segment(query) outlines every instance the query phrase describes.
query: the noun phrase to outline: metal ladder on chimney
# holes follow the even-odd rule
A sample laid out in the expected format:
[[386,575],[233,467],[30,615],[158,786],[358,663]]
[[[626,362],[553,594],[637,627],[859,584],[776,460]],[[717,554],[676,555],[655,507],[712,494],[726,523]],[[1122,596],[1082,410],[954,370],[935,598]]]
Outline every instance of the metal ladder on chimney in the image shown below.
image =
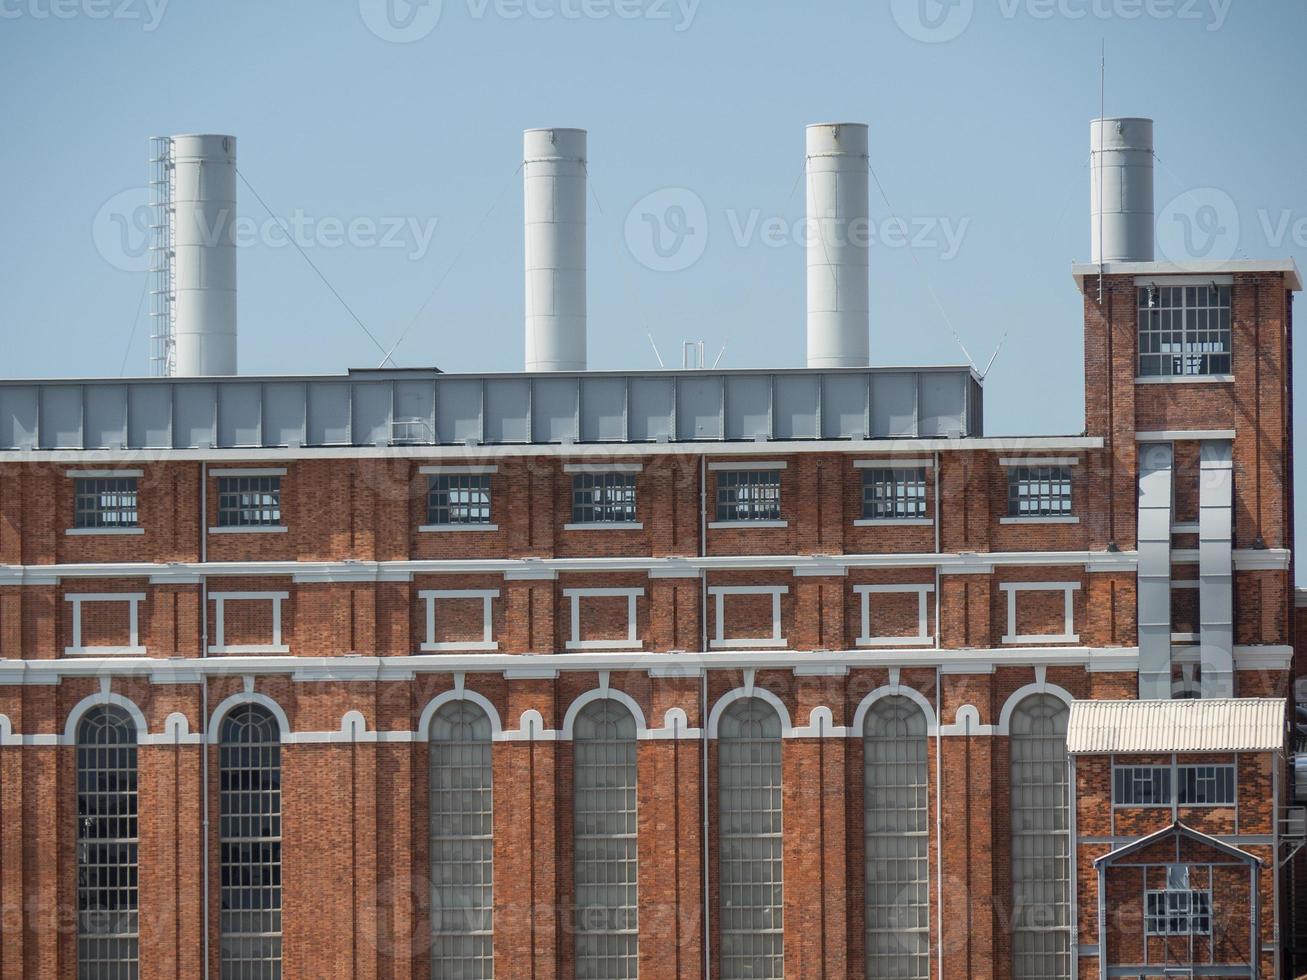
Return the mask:
[[176,287],[173,203],[175,192],[175,171],[172,139],[168,137],[151,137],[150,180],[151,226],[149,281],[151,329],[150,372],[152,376],[173,376],[176,370],[175,349],[175,309]]

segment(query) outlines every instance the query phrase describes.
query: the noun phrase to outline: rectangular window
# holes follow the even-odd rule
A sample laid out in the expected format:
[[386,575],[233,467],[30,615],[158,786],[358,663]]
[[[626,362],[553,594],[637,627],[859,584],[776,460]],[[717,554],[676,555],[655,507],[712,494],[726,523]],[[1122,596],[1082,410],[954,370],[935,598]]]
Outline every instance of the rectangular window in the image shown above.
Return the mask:
[[1071,470],[1065,466],[1010,466],[1008,470],[1008,517],[1056,517],[1072,515]]
[[434,475],[429,478],[427,498],[427,523],[433,525],[490,524],[490,476],[469,474]]
[[1150,286],[1138,288],[1139,377],[1223,375],[1231,372],[1231,287],[1227,285],[1179,286]]
[[601,472],[597,473],[578,473],[573,476],[573,523],[632,523],[636,521],[636,482],[634,473],[618,472]]
[[1233,765],[1187,765],[1178,767],[1178,777],[1179,803],[1183,805],[1233,805],[1235,801],[1235,771]]
[[724,521],[780,520],[780,470],[748,470],[744,471],[721,471],[717,473],[717,497],[716,520]]
[[1148,891],[1146,909],[1146,931],[1148,935],[1209,935],[1211,926],[1211,892],[1190,889],[1177,891],[1167,890]]
[[1117,806],[1141,806],[1164,805],[1171,803],[1171,770],[1164,766],[1125,766],[1114,769],[1113,788],[1113,804]]
[[137,477],[124,478],[77,478],[75,484],[75,528],[130,528],[139,526],[137,506],[138,486]]
[[218,482],[218,527],[230,527],[277,526],[281,521],[280,503],[281,481],[280,476],[241,476],[237,477],[219,477]]
[[906,468],[877,468],[863,470],[862,519],[917,519],[926,517],[925,476],[925,467]]

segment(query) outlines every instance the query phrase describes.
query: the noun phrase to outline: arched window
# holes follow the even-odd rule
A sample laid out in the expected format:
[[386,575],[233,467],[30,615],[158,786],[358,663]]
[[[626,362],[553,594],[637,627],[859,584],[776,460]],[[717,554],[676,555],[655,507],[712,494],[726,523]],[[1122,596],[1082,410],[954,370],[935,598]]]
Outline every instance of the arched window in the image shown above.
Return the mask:
[[630,711],[617,701],[609,699],[593,701],[580,711],[574,725],[574,866],[576,895],[575,974],[578,980],[624,980],[638,977],[637,857],[637,756],[636,723]]
[[108,704],[89,710],[77,726],[77,933],[78,977],[84,980],[135,980],[139,975],[138,900],[137,730],[125,710]]
[[784,980],[783,918],[781,751],[781,721],[775,709],[759,698],[742,698],[730,704],[723,713],[718,728],[720,931],[722,980]]
[[868,978],[892,977],[907,980],[930,980],[929,919],[927,722],[921,708],[905,696],[890,696],[876,701],[866,715],[864,726],[864,799],[866,951],[866,974]]
[[1038,694],[1025,698],[1012,714],[1009,729],[1013,903],[1013,967],[1015,980],[1060,980],[1071,977],[1070,924],[1070,860],[1067,729],[1069,711],[1065,703],[1051,694]]
[[458,700],[443,705],[432,718],[430,734],[430,809],[431,917],[433,936],[431,955],[432,976],[438,980],[488,980],[493,977],[493,837],[491,721],[483,709],[469,700]]
[[281,977],[282,945],[281,817],[281,744],[279,724],[264,706],[247,703],[231,710],[223,719],[220,732],[219,767],[219,828],[221,895],[220,940],[221,975],[224,980],[274,980]]

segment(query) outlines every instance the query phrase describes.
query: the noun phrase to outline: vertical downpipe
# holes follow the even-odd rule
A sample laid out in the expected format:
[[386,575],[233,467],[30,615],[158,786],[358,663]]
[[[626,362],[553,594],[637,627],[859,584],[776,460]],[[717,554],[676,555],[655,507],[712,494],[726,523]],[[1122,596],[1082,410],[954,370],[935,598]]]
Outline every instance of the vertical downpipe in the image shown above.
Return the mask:
[[942,669],[937,665],[935,682],[936,750],[936,806],[936,875],[937,883],[936,944],[939,978],[944,977],[943,859],[942,816],[942,695]]
[[[202,871],[203,979],[209,980],[211,940],[210,935],[210,817],[209,750],[207,670],[201,676],[200,760],[201,779],[200,796],[202,811],[202,832],[201,851]],[[202,566],[207,562],[207,462],[201,461],[200,511],[200,562]],[[200,657],[206,659],[208,646],[207,619],[207,575],[202,573],[200,577],[201,602],[200,621],[201,642]]]
[[[707,667],[706,662],[701,672],[701,725],[702,747],[701,757],[703,865],[703,938],[704,980],[711,980],[711,914],[709,814],[709,764]],[[700,522],[699,551],[700,557],[706,556],[706,535],[707,523],[706,500],[706,456],[700,455]],[[701,594],[701,650],[704,655],[708,650],[708,628],[707,621],[708,599],[706,569],[700,569]]]

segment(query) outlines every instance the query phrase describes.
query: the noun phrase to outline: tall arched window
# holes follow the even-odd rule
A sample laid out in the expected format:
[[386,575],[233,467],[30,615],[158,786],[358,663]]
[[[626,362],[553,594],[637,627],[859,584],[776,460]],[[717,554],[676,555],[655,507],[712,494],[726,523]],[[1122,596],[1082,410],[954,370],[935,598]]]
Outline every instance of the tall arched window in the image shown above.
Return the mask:
[[430,734],[430,835],[432,948],[431,955],[432,976],[438,980],[490,980],[493,976],[493,836],[491,723],[484,710],[469,700],[447,702],[432,718]]
[[608,699],[591,702],[580,711],[574,724],[574,865],[576,896],[575,973],[578,980],[625,980],[638,977],[637,854],[637,756],[636,723],[630,711],[617,701]]
[[221,893],[220,941],[221,976],[226,980],[276,980],[281,977],[282,953],[281,816],[281,744],[279,723],[265,707],[253,703],[236,707],[224,717],[220,732],[219,769],[219,830]]
[[1054,695],[1040,694],[1025,698],[1012,714],[1009,730],[1013,901],[1013,967],[1015,980],[1062,980],[1071,976],[1070,926],[1070,860],[1068,767],[1066,747],[1068,707]]
[[139,974],[138,885],[137,730],[125,710],[108,704],[88,710],[77,726],[77,935],[78,977],[82,980],[136,980]]
[[784,980],[783,918],[781,751],[781,720],[773,707],[759,698],[742,698],[730,704],[723,713],[718,726],[720,932],[722,980]]
[[864,726],[864,798],[866,950],[866,974],[868,978],[892,977],[907,980],[930,980],[929,934],[928,807],[927,723],[921,708],[905,696],[891,696],[876,701],[866,715]]

